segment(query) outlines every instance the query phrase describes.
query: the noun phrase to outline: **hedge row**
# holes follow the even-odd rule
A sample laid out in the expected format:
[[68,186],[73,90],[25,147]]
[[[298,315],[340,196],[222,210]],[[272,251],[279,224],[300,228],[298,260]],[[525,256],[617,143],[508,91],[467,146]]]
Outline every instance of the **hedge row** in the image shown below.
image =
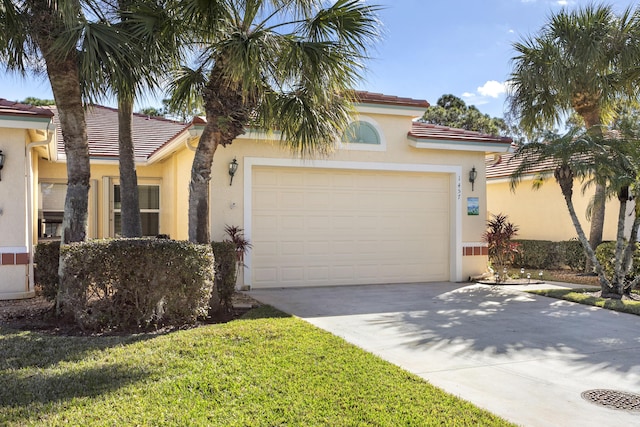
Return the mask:
[[515,256],[513,266],[536,269],[552,269],[567,266],[574,270],[580,270],[584,269],[586,261],[586,257],[580,243],[576,238],[568,241],[555,242],[543,240],[513,240],[519,244],[518,252]]

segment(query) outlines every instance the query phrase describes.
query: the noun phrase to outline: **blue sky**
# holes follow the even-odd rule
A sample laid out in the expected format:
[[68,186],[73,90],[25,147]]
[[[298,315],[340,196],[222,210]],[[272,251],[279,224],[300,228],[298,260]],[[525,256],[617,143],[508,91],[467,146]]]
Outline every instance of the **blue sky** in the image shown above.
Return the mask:
[[[358,89],[387,94],[428,100],[433,105],[442,94],[451,93],[478,107],[482,112],[501,117],[506,107],[504,82],[508,79],[511,68],[510,59],[513,55],[512,44],[527,35],[535,34],[544,24],[549,16],[563,7],[572,8],[589,4],[591,0],[403,0],[374,0],[369,2],[385,6],[380,14],[384,35],[373,52],[366,79]],[[24,80],[18,76],[2,73],[0,81],[0,98],[19,100],[29,96],[53,98],[47,80],[42,78]],[[608,1],[619,11],[634,3],[627,1]],[[138,106],[159,105],[158,101],[152,98],[138,101]]]

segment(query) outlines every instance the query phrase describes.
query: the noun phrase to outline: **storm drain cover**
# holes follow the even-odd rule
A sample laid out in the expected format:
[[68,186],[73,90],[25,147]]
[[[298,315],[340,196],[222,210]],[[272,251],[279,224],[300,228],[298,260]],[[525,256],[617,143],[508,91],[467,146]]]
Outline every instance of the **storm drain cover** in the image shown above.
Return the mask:
[[609,408],[614,409],[634,411],[640,411],[640,395],[638,394],[624,392],[613,390],[599,389],[584,391],[581,395],[587,401]]

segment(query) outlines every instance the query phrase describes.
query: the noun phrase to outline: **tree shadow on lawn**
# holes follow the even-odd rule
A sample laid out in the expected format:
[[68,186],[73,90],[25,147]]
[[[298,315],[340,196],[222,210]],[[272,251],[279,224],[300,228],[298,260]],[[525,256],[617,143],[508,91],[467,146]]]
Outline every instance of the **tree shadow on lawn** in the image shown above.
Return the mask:
[[42,415],[56,410],[56,406],[50,404],[60,403],[77,398],[87,397],[93,398],[139,381],[146,377],[147,373],[140,369],[136,369],[118,364],[113,364],[60,373],[43,371],[31,372],[16,370],[0,372],[0,421],[4,418],[26,421],[28,418],[37,419]]
[[90,352],[99,351],[118,346],[124,346],[138,342],[152,339],[160,335],[160,333],[150,333],[130,335],[86,336],[49,335],[39,332],[25,331],[12,329],[0,325],[0,372],[6,370],[14,370],[31,367],[38,368],[46,368],[64,361],[72,362],[81,360]]
[[543,363],[556,360],[586,374],[590,370],[597,373],[610,368],[619,372],[640,372],[640,361],[630,355],[640,350],[640,339],[637,333],[637,317],[589,306],[489,286],[471,285],[445,292],[423,301],[421,308],[406,312],[385,313],[370,319],[370,324],[379,327],[389,328],[396,333],[399,344],[407,347],[428,349],[446,346],[446,350],[454,357],[482,360],[491,357],[494,363],[507,363],[540,359]]

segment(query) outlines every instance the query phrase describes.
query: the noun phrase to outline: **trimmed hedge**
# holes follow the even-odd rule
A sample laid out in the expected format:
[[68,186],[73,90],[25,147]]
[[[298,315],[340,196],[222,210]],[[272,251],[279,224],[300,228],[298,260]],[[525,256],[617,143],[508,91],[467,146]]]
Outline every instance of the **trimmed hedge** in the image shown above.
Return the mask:
[[214,286],[214,257],[210,246],[163,239],[115,239],[84,242],[61,246],[61,260],[64,264],[63,286],[58,295],[59,314],[70,316],[82,329],[95,330],[143,328],[160,325],[177,325],[195,322],[197,318],[206,315],[212,290]]
[[542,240],[514,240],[519,246],[519,251],[513,263],[514,267],[520,267],[536,269],[552,269],[567,266],[574,270],[580,270],[584,269],[586,261],[586,256],[580,242],[576,239],[571,239],[573,240],[557,242]]
[[34,256],[35,270],[34,280],[44,298],[50,301],[55,301],[58,292],[59,280],[58,272],[60,251],[60,241],[48,241],[39,243],[36,247]]
[[228,311],[232,309],[232,297],[236,289],[237,273],[237,262],[236,245],[232,242],[225,241],[221,242],[212,242],[211,244],[215,258],[215,284],[221,304]]

